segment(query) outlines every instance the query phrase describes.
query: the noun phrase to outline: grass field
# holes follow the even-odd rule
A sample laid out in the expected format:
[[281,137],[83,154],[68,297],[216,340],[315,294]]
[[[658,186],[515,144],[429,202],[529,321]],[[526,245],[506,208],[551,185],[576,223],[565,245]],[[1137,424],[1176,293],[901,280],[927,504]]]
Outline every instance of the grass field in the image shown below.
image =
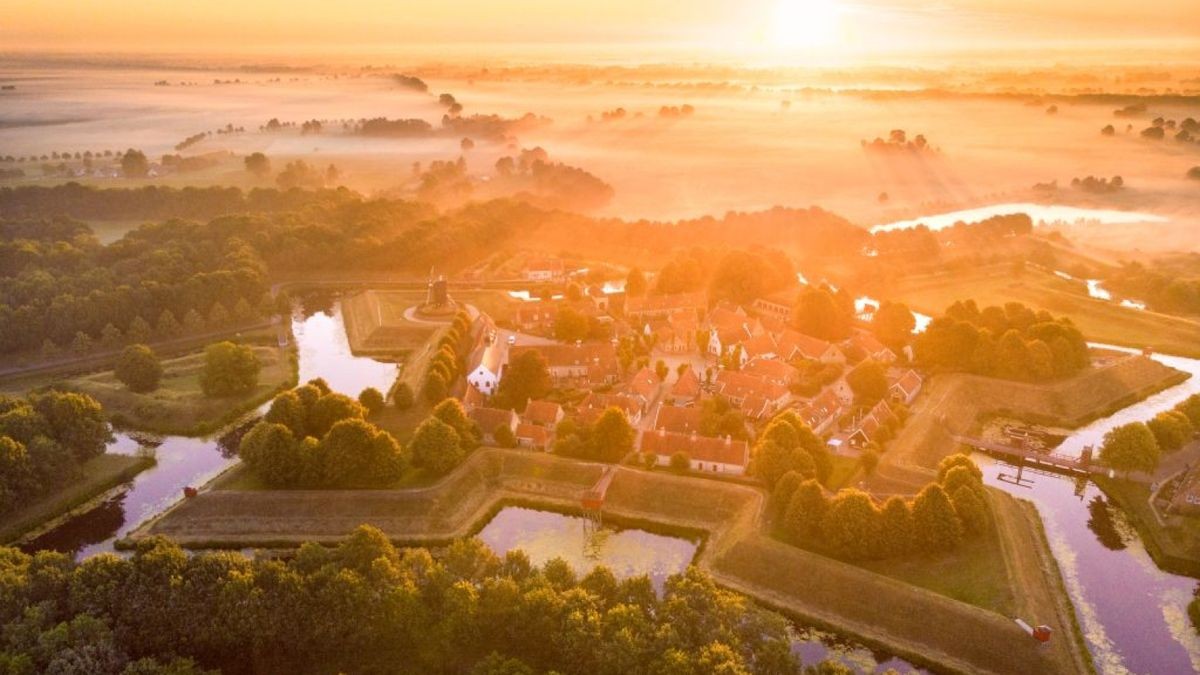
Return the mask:
[[62,382],[65,387],[92,396],[100,402],[111,419],[119,425],[161,433],[199,435],[210,432],[272,397],[276,393],[295,384],[296,366],[293,353],[285,348],[258,345],[253,347],[262,365],[258,387],[244,394],[228,397],[206,397],[201,389],[200,380],[204,359],[202,352],[162,361],[164,372],[159,388],[153,392],[141,394],[130,391],[108,370],[68,379]]
[[1167,515],[1163,524],[1159,523],[1149,504],[1150,486],[1139,482],[1098,476],[1093,479],[1108,498],[1125,512],[1136,529],[1151,556],[1162,569],[1175,573],[1196,577],[1200,575],[1200,519],[1185,516]]
[[[1061,591],[1037,548],[1043,542],[1017,507],[998,510],[996,535],[945,560],[893,560],[884,574],[841,562],[769,539],[760,529],[761,491],[749,486],[621,467],[606,496],[605,512],[623,520],[710,533],[696,562],[714,574],[717,582],[816,625],[844,632],[921,664],[959,672],[1074,672],[1082,669],[1065,665],[1077,648],[1067,616],[1056,616],[1053,609]],[[238,483],[219,484],[182,503],[133,537],[165,534],[189,546],[287,546],[303,541],[338,541],[359,522],[373,523],[396,541],[417,545],[470,535],[506,499],[553,508],[577,508],[580,493],[597,480],[602,467],[538,453],[481,449],[459,468],[430,487],[405,490],[335,491],[269,491],[225,489]],[[1037,597],[1019,599],[1020,609],[1053,626],[1059,639],[1048,649],[1039,649],[1011,622],[1012,599],[1028,592]],[[1017,504],[1008,494],[994,496],[1003,505]]]
[[103,454],[84,463],[81,468],[81,477],[53,493],[36,500],[14,513],[6,515],[0,525],[0,544],[8,543],[106,492],[154,464],[154,460],[150,458],[123,455]]
[[1014,276],[1009,266],[986,266],[953,271],[931,276],[912,277],[898,280],[888,287],[885,298],[904,301],[915,311],[937,316],[956,301],[974,299],[980,307],[1014,301],[1058,315],[1069,317],[1090,341],[1137,347],[1149,347],[1157,351],[1195,358],[1200,356],[1200,323],[1168,315],[1122,307],[1118,304],[1089,297],[1082,282],[1065,280],[1045,271],[1027,269],[1019,276]]

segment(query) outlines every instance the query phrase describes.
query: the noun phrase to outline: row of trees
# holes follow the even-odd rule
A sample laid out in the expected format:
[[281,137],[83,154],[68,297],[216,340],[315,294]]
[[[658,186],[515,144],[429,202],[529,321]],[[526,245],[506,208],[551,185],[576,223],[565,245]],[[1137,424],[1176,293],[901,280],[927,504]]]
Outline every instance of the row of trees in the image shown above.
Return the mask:
[[[791,652],[786,620],[717,585],[696,567],[668,579],[659,594],[646,576],[619,579],[606,567],[597,567],[581,578],[560,558],[535,567],[523,551],[498,556],[477,540],[456,541],[435,559],[425,548],[398,549],[376,528],[361,526],[335,549],[308,543],[289,558],[251,558],[236,552],[189,554],[162,537],[144,540],[129,559],[103,553],[77,563],[61,553],[45,552],[34,556],[0,548],[0,664],[9,672],[190,675],[214,668],[229,673],[274,672],[463,673],[473,675],[528,675],[545,672],[598,675],[727,673],[800,674],[802,666]],[[815,672],[830,675],[850,673],[845,667],[825,666]]]
[[460,355],[459,349],[468,344],[471,334],[471,319],[465,310],[458,310],[446,334],[439,340],[435,354],[431,359],[426,371],[423,393],[430,403],[436,403],[446,398],[452,385],[461,372],[465,355]]
[[1017,380],[1042,381],[1077,373],[1090,363],[1086,341],[1081,332],[1066,318],[1055,318],[1045,311],[1036,312],[1017,302],[1006,303],[1004,307],[992,306],[980,310],[973,301],[955,302],[943,316],[933,320],[927,329],[914,340],[915,358],[926,366]]
[[414,465],[433,475],[443,475],[462,463],[469,453],[480,445],[483,434],[476,423],[468,417],[460,401],[455,398],[447,398],[433,408],[431,415],[418,425],[410,442],[410,447]]
[[268,486],[282,488],[361,488],[385,486],[396,482],[409,465],[410,457],[392,436],[365,420],[367,411],[361,403],[347,396],[333,392],[323,380],[315,379],[299,388],[277,395],[263,419],[246,434],[239,447],[239,455],[251,471]]
[[[1104,280],[1106,287],[1117,293],[1144,301],[1151,309],[1164,312],[1189,315],[1200,314],[1200,259],[1192,254],[1183,254],[1162,259],[1149,264],[1137,262],[1127,263]],[[1200,167],[1196,175],[1200,178]]]
[[789,409],[775,416],[758,436],[752,450],[750,472],[764,481],[769,490],[773,490],[785,474],[793,473],[805,479],[815,479],[821,482],[828,480],[833,468],[832,458],[824,441],[814,433],[795,411]]
[[946,458],[939,464],[937,481],[926,486],[911,501],[894,495],[880,506],[871,495],[856,489],[843,489],[831,497],[818,482],[795,471],[787,472],[774,486],[768,504],[776,532],[787,541],[845,559],[857,560],[886,558],[921,551],[949,551],[959,546],[965,537],[981,534],[989,525],[987,499],[980,469],[965,455],[959,454]]
[[1116,427],[1105,434],[1100,450],[1100,460],[1107,465],[1122,471],[1154,472],[1163,454],[1177,451],[1193,439],[1200,426],[1200,395],[1192,395],[1172,409],[1158,413],[1154,418],[1144,422],[1134,422]]
[[99,402],[83,394],[49,391],[22,398],[0,397],[0,515],[6,514],[32,499],[43,495],[79,477],[82,463],[104,453],[105,445],[113,439]]

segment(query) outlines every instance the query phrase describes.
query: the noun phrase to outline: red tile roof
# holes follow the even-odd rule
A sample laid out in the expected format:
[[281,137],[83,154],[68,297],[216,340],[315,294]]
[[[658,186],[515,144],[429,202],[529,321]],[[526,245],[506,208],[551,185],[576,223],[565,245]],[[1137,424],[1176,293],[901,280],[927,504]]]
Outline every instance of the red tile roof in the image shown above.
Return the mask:
[[748,447],[745,441],[705,437],[694,434],[684,434],[661,431],[648,431],[642,435],[641,444],[642,452],[668,457],[677,452],[684,452],[693,460],[704,462],[714,462],[745,467],[748,461]]
[[742,372],[760,377],[781,384],[786,384],[798,379],[799,370],[780,359],[753,359],[742,367]]
[[549,440],[549,433],[546,428],[531,424],[525,423],[519,423],[515,431],[515,435],[518,440],[523,440],[530,441],[534,446],[545,447]]
[[517,416],[513,411],[486,407],[473,407],[468,412],[468,416],[479,425],[481,432],[490,435],[501,423],[513,429],[517,421]]
[[626,386],[628,392],[642,397],[644,400],[649,401],[653,400],[661,382],[656,373],[647,366],[637,372]]
[[562,413],[562,407],[556,402],[541,400],[530,400],[527,405],[521,417],[523,421],[544,426],[552,426],[556,424],[560,418]]
[[677,310],[703,308],[707,303],[704,293],[688,293],[661,295],[652,295],[637,297],[627,297],[625,303],[625,314],[630,315],[652,312],[664,312]]
[[702,409],[694,407],[683,407],[660,405],[656,409],[652,428],[658,430],[665,430],[669,432],[684,433],[699,432],[702,415]]
[[669,391],[669,395],[676,398],[696,398],[700,396],[701,392],[701,383],[700,379],[692,367],[688,367],[671,386]]

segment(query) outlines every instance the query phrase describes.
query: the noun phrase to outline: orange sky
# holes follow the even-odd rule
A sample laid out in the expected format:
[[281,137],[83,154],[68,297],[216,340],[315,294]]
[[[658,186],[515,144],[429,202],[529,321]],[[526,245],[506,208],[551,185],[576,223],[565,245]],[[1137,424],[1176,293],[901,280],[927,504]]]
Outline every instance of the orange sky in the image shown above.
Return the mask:
[[[781,50],[779,41],[805,52],[846,53],[920,49],[1008,48],[1047,43],[1090,44],[1117,40],[1149,46],[1200,43],[1200,20],[1194,0],[936,0],[921,2],[889,0],[435,0],[426,3],[373,0],[56,0],[4,0],[0,15],[0,49],[211,51],[215,50],[262,51],[294,49],[401,49],[422,43],[581,44],[679,44],[721,52]],[[834,12],[837,32],[811,47],[812,27],[796,26],[802,38],[792,42],[778,37],[793,30],[777,28],[780,3],[799,6],[785,15],[803,24]]]

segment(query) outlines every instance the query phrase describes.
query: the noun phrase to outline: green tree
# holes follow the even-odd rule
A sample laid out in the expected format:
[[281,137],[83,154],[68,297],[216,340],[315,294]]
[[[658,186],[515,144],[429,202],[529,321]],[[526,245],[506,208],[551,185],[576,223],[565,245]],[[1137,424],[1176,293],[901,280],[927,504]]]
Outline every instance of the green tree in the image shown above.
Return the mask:
[[517,440],[514,432],[509,424],[501,423],[493,430],[492,437],[497,446],[504,448],[512,448],[517,446]]
[[914,500],[912,508],[915,538],[925,550],[936,551],[950,550],[958,546],[963,536],[963,526],[950,500],[941,486],[936,484],[931,484],[924,487]]
[[626,297],[640,297],[646,294],[648,286],[645,276],[640,269],[635,267],[631,269],[626,278],[625,291]]
[[414,395],[411,387],[405,382],[400,382],[395,388],[392,395],[394,405],[400,410],[409,410],[414,404]]
[[873,405],[886,396],[889,388],[885,366],[873,360],[867,359],[858,365],[847,374],[846,379],[860,404]]
[[261,365],[252,347],[225,341],[209,345],[205,351],[205,361],[200,380],[202,389],[207,396],[231,396],[252,390],[257,386]]
[[464,451],[471,450],[478,446],[482,438],[482,434],[477,425],[467,414],[460,401],[454,398],[447,398],[432,409],[432,416],[444,422],[454,428],[459,437]]
[[244,162],[245,170],[252,174],[257,178],[261,179],[266,177],[272,172],[271,163],[268,157],[260,152],[255,152],[245,157]]
[[362,390],[359,395],[358,400],[369,415],[375,415],[382,411],[385,406],[385,401],[382,393],[377,389],[373,387],[369,387]]
[[617,407],[610,407],[600,414],[592,428],[591,441],[592,456],[601,461],[613,463],[619,462],[632,451],[636,434],[625,413]]
[[147,177],[150,169],[149,162],[144,153],[138,150],[128,149],[121,158],[121,166],[123,175],[128,178],[143,178]]
[[437,475],[441,475],[448,472],[460,463],[464,455],[458,434],[453,427],[432,416],[422,422],[417,428],[410,443],[413,464]]
[[546,359],[538,350],[523,351],[512,359],[506,367],[498,387],[496,397],[498,404],[513,410],[523,410],[529,400],[543,398],[549,391],[552,384]]
[[398,445],[390,435],[358,417],[338,421],[320,441],[320,447],[323,457],[324,484],[329,486],[353,488],[380,487],[393,483],[400,478],[406,465],[406,458]]
[[132,391],[138,393],[144,393],[153,391],[158,388],[163,371],[162,366],[156,354],[147,346],[143,344],[128,345],[118,358],[114,368],[114,376],[123,384]]
[[950,493],[953,507],[961,522],[965,533],[970,534],[977,534],[983,532],[987,523],[987,513],[986,508],[977,491],[967,486],[961,486]]
[[894,347],[907,343],[911,338],[916,324],[914,315],[905,304],[885,301],[874,314],[872,321],[872,329],[879,340],[885,344]]
[[813,542],[817,539],[822,524],[829,507],[829,499],[821,486],[817,481],[810,479],[805,481],[797,488],[790,501],[784,516],[784,529],[789,540],[795,543]]
[[1112,468],[1125,472],[1134,471],[1151,472],[1157,467],[1160,457],[1160,449],[1154,435],[1145,423],[1136,422],[1117,427],[1109,431],[1104,437],[1100,452],[1100,460]]
[[669,465],[672,470],[679,472],[686,472],[691,467],[691,461],[689,455],[685,452],[679,451],[674,453],[670,456]]
[[308,408],[301,399],[297,391],[285,391],[276,396],[264,417],[267,422],[281,424],[288,428],[298,439],[307,435],[308,421]]
[[826,340],[841,340],[849,335],[853,314],[853,308],[840,301],[828,288],[808,286],[800,295],[793,313],[793,323],[800,332]]
[[1164,452],[1172,452],[1178,450],[1194,436],[1194,430],[1190,421],[1184,413],[1173,410],[1160,412],[1153,418],[1145,423],[1154,436],[1159,447]]
[[129,325],[126,331],[126,338],[133,343],[144,343],[148,341],[152,335],[152,330],[148,322],[140,316],[136,316]]
[[300,485],[305,474],[305,468],[302,464],[296,438],[288,427],[280,423],[262,422],[253,427],[242,439],[238,448],[239,456],[249,469],[269,486],[276,487],[295,487]]
[[570,307],[561,307],[555,316],[553,324],[553,332],[555,339],[565,342],[573,342],[587,339],[589,332],[589,321],[587,316]]
[[880,522],[880,530],[881,550],[884,555],[893,556],[902,555],[914,549],[916,545],[911,507],[906,500],[898,496],[892,496],[885,501],[881,511]]
[[105,446],[114,438],[101,406],[94,398],[84,394],[48,391],[29,397],[34,410],[44,420],[51,438],[70,450],[80,463],[104,453]]
[[878,557],[880,550],[881,517],[878,509],[867,493],[851,488],[842,490],[832,499],[821,524],[822,543],[841,556],[850,559],[862,559]]
[[442,373],[431,370],[428,375],[423,389],[423,393],[428,403],[436,403],[446,398],[448,394],[448,384],[446,378]]
[[307,409],[307,414],[305,427],[307,435],[321,439],[338,422],[351,419],[362,419],[366,417],[366,410],[358,401],[340,393],[328,392],[318,397]]

